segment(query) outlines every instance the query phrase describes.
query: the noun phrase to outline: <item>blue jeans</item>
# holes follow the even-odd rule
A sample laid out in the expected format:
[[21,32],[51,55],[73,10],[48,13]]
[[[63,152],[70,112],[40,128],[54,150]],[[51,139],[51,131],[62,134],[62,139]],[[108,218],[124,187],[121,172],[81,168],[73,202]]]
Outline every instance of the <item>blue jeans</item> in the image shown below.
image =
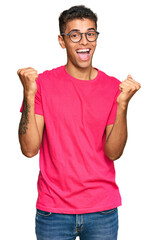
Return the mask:
[[110,210],[81,214],[68,214],[54,213],[42,211],[37,209],[36,214],[36,232],[37,240],[75,240],[78,235],[80,240],[117,240],[118,226],[118,210],[119,209],[115,208]]

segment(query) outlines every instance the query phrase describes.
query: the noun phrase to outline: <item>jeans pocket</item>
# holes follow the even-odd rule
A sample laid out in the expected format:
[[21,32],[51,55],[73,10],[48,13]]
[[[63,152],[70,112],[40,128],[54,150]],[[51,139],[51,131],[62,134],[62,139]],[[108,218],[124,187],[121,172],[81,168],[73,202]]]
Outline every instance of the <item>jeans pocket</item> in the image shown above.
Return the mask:
[[37,209],[36,210],[36,214],[43,217],[48,217],[52,215],[54,213],[45,211]]
[[117,208],[114,208],[109,210],[99,211],[98,213],[105,215],[111,214],[117,211]]

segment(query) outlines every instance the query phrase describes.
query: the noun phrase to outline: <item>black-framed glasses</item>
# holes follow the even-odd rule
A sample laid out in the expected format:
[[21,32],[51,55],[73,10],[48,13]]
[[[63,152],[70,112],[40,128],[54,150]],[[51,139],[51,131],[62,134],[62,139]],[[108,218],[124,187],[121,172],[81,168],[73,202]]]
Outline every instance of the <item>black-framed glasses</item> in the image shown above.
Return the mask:
[[99,32],[95,31],[89,31],[85,33],[82,33],[78,31],[73,31],[67,34],[65,33],[60,34],[63,35],[61,36],[65,35],[69,36],[70,40],[75,43],[79,42],[82,38],[82,35],[85,34],[86,38],[89,42],[93,42],[96,41],[97,37],[98,39]]

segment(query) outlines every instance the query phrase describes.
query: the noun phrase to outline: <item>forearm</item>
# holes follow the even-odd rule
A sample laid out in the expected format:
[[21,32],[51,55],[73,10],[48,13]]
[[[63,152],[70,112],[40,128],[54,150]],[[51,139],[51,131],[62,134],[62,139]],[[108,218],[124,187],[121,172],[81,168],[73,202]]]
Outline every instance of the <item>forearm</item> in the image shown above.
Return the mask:
[[116,117],[115,122],[111,131],[109,135],[106,140],[105,145],[105,153],[111,160],[115,160],[119,158],[122,154],[127,140],[127,119],[126,114],[127,116],[127,107],[128,106],[124,107],[118,104]]
[[34,97],[32,96],[27,96],[24,94],[23,108],[22,115],[19,126],[19,139],[21,147],[22,152],[25,156],[30,157],[32,157],[37,154],[40,146],[40,137],[37,126],[35,117],[34,106]]

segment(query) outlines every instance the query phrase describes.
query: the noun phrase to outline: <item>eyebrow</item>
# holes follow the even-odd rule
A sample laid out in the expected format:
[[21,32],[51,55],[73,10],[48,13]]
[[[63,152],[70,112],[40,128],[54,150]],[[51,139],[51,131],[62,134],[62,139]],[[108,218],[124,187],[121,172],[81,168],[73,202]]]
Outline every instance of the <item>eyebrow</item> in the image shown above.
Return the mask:
[[[68,33],[76,31],[79,32],[81,31],[78,29],[73,29]],[[96,29],[94,28],[90,28],[86,29],[89,31],[92,30],[96,31]]]
[[96,31],[96,29],[94,28],[90,28],[87,30],[92,30]]

